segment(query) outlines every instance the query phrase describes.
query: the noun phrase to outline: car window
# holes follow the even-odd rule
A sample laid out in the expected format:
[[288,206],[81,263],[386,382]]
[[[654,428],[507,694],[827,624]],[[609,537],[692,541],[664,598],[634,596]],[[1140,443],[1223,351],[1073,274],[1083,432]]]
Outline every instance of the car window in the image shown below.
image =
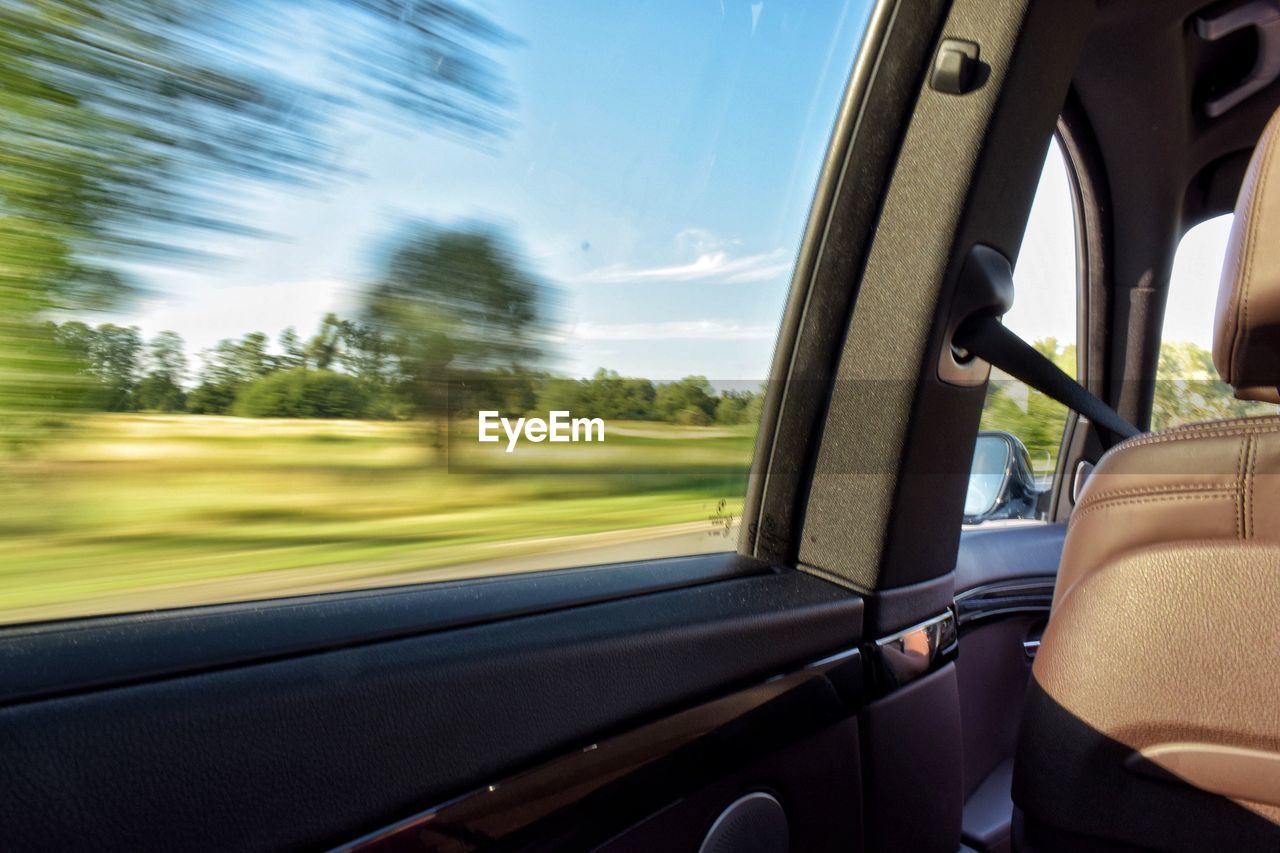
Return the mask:
[[[1015,294],[1013,307],[1004,317],[1004,324],[1075,378],[1077,374],[1076,324],[1077,309],[1076,233],[1069,178],[1061,149],[1055,137],[1048,150],[1014,271]],[[1012,446],[1018,458],[1014,469],[1030,469],[1029,493],[1020,499],[1000,503],[988,519],[1033,518],[1042,515],[1032,490],[1049,488],[1055,472],[1067,414],[1066,407],[997,369],[992,370],[981,420],[982,432],[1012,435],[1014,442],[979,442],[979,455]],[[966,505],[965,519],[973,519],[974,495]]]
[[1175,258],[1166,301],[1152,411],[1152,429],[1161,429],[1189,423],[1277,413],[1277,406],[1258,402],[1237,400],[1229,386],[1221,380],[1212,360],[1212,339],[1218,287],[1233,215],[1229,214],[1203,222],[1189,230],[1180,242]]
[[107,16],[82,3],[53,1],[6,8],[0,239],[0,621],[26,621],[733,550],[765,379],[816,177],[871,5],[866,0],[483,4],[297,0],[268,4],[129,4]]

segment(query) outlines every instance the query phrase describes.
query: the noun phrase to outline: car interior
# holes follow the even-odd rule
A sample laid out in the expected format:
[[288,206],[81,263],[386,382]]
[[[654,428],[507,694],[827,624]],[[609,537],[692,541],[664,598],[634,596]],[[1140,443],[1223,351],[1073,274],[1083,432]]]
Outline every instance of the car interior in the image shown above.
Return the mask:
[[[1196,284],[1218,294],[1212,361],[1239,398],[1280,404],[1280,6],[1274,0],[876,0],[836,116],[776,339],[736,552],[16,624],[0,628],[0,850],[268,850],[929,851],[1280,850],[1280,439],[1280,415],[1150,430],[1168,288],[1179,241],[1198,223],[1235,211],[1220,279]],[[1012,277],[1047,148],[1058,144],[1067,167],[1075,225],[1078,385],[1015,346],[1001,348],[973,333],[1018,303]],[[1025,449],[1009,438],[992,445],[997,491],[1023,509],[980,525],[966,498],[992,365],[1071,405],[1053,478],[1036,488]]]

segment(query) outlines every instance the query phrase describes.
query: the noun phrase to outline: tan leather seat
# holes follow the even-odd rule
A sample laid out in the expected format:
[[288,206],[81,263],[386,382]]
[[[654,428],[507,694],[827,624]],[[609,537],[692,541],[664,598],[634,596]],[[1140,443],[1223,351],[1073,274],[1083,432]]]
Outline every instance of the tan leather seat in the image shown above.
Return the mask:
[[[1015,773],[1015,797],[1023,816],[1021,846],[1026,849],[1110,849],[1116,843],[1159,849],[1280,849],[1280,416],[1199,424],[1140,436],[1111,449],[1090,476],[1070,520],[1050,621],[1036,660]],[[1280,117],[1277,112],[1263,132],[1242,185],[1220,287],[1213,354],[1219,372],[1241,398],[1280,402]]]

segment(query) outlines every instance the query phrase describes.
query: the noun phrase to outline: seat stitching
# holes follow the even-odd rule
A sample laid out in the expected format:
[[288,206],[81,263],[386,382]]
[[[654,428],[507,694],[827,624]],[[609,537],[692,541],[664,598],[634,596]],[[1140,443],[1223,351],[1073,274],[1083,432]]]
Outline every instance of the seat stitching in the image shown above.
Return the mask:
[[1252,427],[1230,428],[1221,428],[1197,432],[1190,432],[1173,435],[1159,434],[1148,436],[1136,440],[1125,446],[1132,447],[1187,440],[1195,438],[1223,437],[1264,434],[1274,433],[1280,431],[1280,424],[1263,428]]
[[1235,498],[1238,494],[1238,488],[1232,487],[1211,492],[1207,491],[1198,493],[1179,494],[1120,499],[1106,501],[1091,505],[1074,513],[1069,523],[1069,528],[1074,527],[1077,522],[1095,510],[1106,507],[1179,501]]
[[1237,489],[1237,485],[1234,478],[1228,483],[1182,483],[1159,486],[1135,487],[1113,489],[1092,494],[1080,502],[1077,507],[1084,507],[1108,500],[1124,497],[1172,492],[1228,491]]
[[1107,455],[1113,455],[1124,448],[1168,440],[1178,440],[1182,438],[1205,435],[1207,430],[1249,430],[1259,432],[1280,430],[1280,416],[1264,416],[1251,418],[1230,418],[1172,427],[1127,439],[1109,450]]
[[1248,459],[1246,463],[1245,480],[1245,504],[1247,512],[1246,519],[1246,539],[1251,538],[1255,535],[1254,518],[1254,500],[1253,493],[1257,461],[1258,447],[1259,443],[1254,436],[1249,436],[1248,441],[1250,450]]
[[1245,472],[1251,437],[1246,435],[1244,440],[1241,444],[1236,469],[1237,473],[1234,491],[1235,496],[1236,530],[1237,539],[1246,539],[1244,515],[1244,494]]
[[1266,415],[1262,416],[1222,418],[1179,425],[1136,436],[1128,441],[1139,440],[1155,435],[1163,435],[1190,432],[1202,429],[1233,425],[1266,424],[1280,424],[1280,415]]

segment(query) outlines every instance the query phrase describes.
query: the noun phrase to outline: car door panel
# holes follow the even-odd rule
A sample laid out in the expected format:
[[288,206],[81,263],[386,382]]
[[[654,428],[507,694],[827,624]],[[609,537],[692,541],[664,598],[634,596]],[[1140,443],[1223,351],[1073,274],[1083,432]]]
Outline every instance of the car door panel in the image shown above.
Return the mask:
[[[855,648],[792,672],[566,753],[529,771],[497,782],[351,843],[350,849],[378,851],[409,849],[586,849],[609,837],[603,849],[632,849],[657,833],[678,846],[696,849],[724,807],[755,790],[766,792],[777,801],[775,824],[782,833],[793,826],[796,844],[806,849],[843,849],[860,836],[860,809],[847,806],[860,801],[857,723],[851,715],[861,700],[861,655]],[[638,821],[636,825],[609,839],[611,831]]]
[[1036,649],[1048,617],[1066,529],[1066,524],[1032,523],[1000,523],[963,530],[957,559],[955,608],[963,653],[957,662],[958,691],[963,724],[964,842],[976,850],[997,853],[1010,849],[1012,812],[1012,762]]
[[[844,590],[799,572],[772,572],[484,624],[262,662],[9,704],[0,710],[3,787],[15,793],[0,804],[0,829],[8,847],[54,849],[87,844],[104,849],[276,849],[339,844],[557,754],[586,746],[604,734],[802,666],[859,643],[862,602]],[[57,822],[50,822],[44,803],[70,804]]]
[[956,564],[955,588],[958,597],[982,587],[1006,584],[1024,579],[1040,579],[1056,577],[1066,532],[1066,524],[1013,522],[965,529],[962,533]]

